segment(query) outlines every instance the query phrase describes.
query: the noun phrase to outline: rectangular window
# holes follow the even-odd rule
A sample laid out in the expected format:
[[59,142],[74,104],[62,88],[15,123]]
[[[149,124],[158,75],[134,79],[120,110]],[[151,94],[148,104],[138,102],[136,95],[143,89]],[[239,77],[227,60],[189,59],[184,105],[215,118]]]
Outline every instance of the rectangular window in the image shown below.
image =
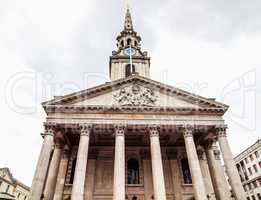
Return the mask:
[[249,190],[252,190],[252,187],[250,182],[248,185]]
[[258,186],[256,181],[253,181],[253,184],[254,188],[257,188]]
[[259,158],[259,152],[257,150],[255,153],[256,158]]
[[256,199],[254,195],[250,196],[252,197],[252,200],[256,200]]
[[247,188],[245,184],[243,187],[245,192],[247,192]]
[[248,158],[246,156],[245,161],[247,165],[248,163]]
[[252,175],[252,171],[250,166],[248,169],[250,175]]
[[261,168],[261,160],[259,163],[259,167]]
[[256,173],[257,171],[258,173],[258,169],[255,163],[253,166],[253,167]]
[[250,197],[247,197],[247,200],[251,200]]
[[261,200],[261,194],[259,193],[257,194],[258,200]]

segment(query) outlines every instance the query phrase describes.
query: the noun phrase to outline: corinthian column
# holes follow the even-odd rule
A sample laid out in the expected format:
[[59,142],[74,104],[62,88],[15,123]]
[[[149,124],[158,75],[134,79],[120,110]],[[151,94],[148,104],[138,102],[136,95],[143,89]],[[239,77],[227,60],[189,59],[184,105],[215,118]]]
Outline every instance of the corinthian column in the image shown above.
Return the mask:
[[246,198],[244,190],[238,173],[233,157],[230,147],[228,143],[226,132],[227,127],[225,126],[218,126],[220,127],[216,127],[216,131],[219,144],[222,154],[226,170],[229,178],[229,182],[230,182],[232,188],[233,194],[237,200],[245,200]]
[[183,127],[183,132],[185,143],[186,150],[189,164],[189,166],[192,177],[193,186],[195,198],[197,200],[207,200],[206,192],[202,174],[196,149],[193,137],[193,127],[191,126],[187,126]]
[[45,131],[42,135],[44,139],[41,150],[37,165],[30,192],[30,200],[40,200],[42,195],[45,181],[48,169],[49,163],[50,158],[53,146],[53,141],[54,135],[53,126],[50,124],[45,124]]
[[77,154],[77,158],[75,172],[73,183],[71,200],[84,200],[84,188],[85,180],[87,165],[88,156],[89,142],[89,138],[92,126],[88,124],[81,124],[80,127],[80,139],[79,146]]
[[163,170],[162,163],[161,151],[159,137],[159,133],[158,128],[155,124],[155,126],[149,126],[150,138],[151,153],[152,167],[153,182],[154,192],[154,199],[157,200],[166,200],[166,196],[165,185]]
[[125,126],[121,125],[117,125],[116,127],[115,125],[115,144],[114,171],[114,176],[113,195],[113,200],[125,200],[125,134]]
[[44,200],[53,200],[53,199],[57,178],[59,166],[61,159],[61,155],[63,147],[62,145],[58,144],[57,146],[56,144],[54,150],[50,165],[48,174],[45,188],[44,193]]
[[213,141],[208,141],[207,145],[205,147],[206,154],[208,162],[210,173],[214,188],[215,193],[217,200],[225,200],[230,199],[230,192],[228,186],[228,185],[221,162],[220,157],[220,153],[216,146],[214,145]]

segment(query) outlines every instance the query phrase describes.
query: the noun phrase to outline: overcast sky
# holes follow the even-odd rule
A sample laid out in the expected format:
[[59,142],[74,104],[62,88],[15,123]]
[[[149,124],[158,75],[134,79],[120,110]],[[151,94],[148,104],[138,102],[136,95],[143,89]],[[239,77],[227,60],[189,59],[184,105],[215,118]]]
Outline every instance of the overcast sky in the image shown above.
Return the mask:
[[[16,178],[30,186],[34,172],[42,141],[40,134],[43,130],[42,125],[45,119],[45,114],[41,107],[41,102],[52,98],[53,95],[62,95],[108,81],[108,69],[109,57],[116,46],[115,38],[123,28],[124,2],[113,0],[44,0],[0,0],[0,78],[1,96],[0,100],[1,120],[0,155],[0,167],[9,167]],[[208,97],[214,97],[218,100],[231,106],[225,117],[229,126],[228,135],[232,150],[235,155],[254,143],[261,135],[260,115],[261,103],[261,36],[261,0],[220,0],[216,1],[206,0],[132,0],[131,7],[135,30],[140,34],[143,40],[142,49],[148,51],[152,59],[151,78]]]

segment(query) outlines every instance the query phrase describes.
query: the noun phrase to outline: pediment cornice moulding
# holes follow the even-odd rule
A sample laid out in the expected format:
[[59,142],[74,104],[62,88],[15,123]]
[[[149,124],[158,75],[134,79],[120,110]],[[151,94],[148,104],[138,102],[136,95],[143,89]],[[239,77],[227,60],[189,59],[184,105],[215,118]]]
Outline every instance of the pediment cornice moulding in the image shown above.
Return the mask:
[[[127,78],[117,80],[112,82],[108,82],[104,84],[88,89],[84,90],[64,96],[56,97],[53,100],[42,103],[43,106],[46,112],[53,111],[53,109],[61,109],[67,112],[69,110],[78,110],[89,111],[94,110],[99,111],[104,110],[113,110],[111,111],[120,110],[136,110],[141,110],[145,112],[149,110],[150,111],[167,111],[173,113],[173,111],[182,113],[187,112],[203,112],[210,113],[208,112],[224,113],[228,110],[228,106],[212,99],[205,98],[168,85],[167,85],[135,74]],[[204,107],[204,108],[195,109],[191,108],[170,108],[156,107],[152,108],[148,106],[142,107],[129,107],[121,108],[113,106],[114,107],[98,106],[87,106],[75,107],[70,105],[71,103],[75,103],[98,95],[106,92],[107,91],[115,91],[123,86],[127,85],[129,84],[139,84],[145,87],[151,88],[153,90],[162,92],[166,94],[174,95],[178,98],[187,102],[195,104]]]
[[169,107],[139,106],[89,106],[63,105],[50,105],[45,107],[45,109],[47,113],[106,113],[124,113],[124,114],[136,112],[134,113],[139,114],[148,113],[155,114],[156,111],[158,115],[159,114],[166,114],[187,115],[206,115],[213,114],[222,116],[226,110],[225,110],[221,108],[194,108],[180,107],[176,108],[172,107]]

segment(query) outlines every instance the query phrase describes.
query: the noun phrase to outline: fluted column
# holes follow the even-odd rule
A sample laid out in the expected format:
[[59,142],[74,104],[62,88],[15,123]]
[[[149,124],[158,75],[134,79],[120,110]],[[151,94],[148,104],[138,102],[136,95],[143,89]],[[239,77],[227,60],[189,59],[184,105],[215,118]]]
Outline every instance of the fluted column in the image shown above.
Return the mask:
[[238,173],[233,157],[230,147],[228,143],[226,132],[227,127],[225,126],[218,126],[217,128],[216,126],[216,131],[219,144],[222,154],[225,166],[229,179],[233,193],[234,197],[238,200],[245,200],[246,198],[244,190]]
[[184,137],[186,150],[189,164],[189,166],[192,177],[193,186],[195,198],[197,200],[207,200],[206,192],[202,174],[196,149],[193,136],[193,131],[194,131],[192,126],[185,126],[182,128]]
[[59,167],[59,166],[61,159],[61,155],[63,147],[62,145],[58,144],[56,144],[54,148],[54,150],[51,161],[48,173],[46,184],[44,191],[44,200],[53,200],[54,193],[55,189]]
[[154,199],[157,200],[166,200],[166,196],[165,185],[163,169],[162,164],[162,160],[160,144],[159,135],[159,131],[157,126],[151,126],[149,127],[150,137],[150,148],[151,152],[152,168],[153,181],[154,195]]
[[36,169],[34,177],[32,183],[30,194],[30,199],[33,200],[40,200],[42,195],[45,182],[49,164],[49,162],[53,146],[54,140],[54,134],[53,125],[49,124],[45,124],[45,131],[43,135],[42,135],[44,139],[41,150]]
[[113,200],[125,200],[125,126],[123,125],[119,125],[115,126],[115,148],[114,167],[114,176],[113,195]]
[[71,200],[84,200],[84,188],[85,180],[87,165],[88,155],[89,143],[89,139],[92,126],[88,124],[81,124],[80,127],[80,139],[79,146],[77,154],[77,158],[75,172],[73,183]]
[[216,197],[217,200],[225,200],[230,199],[230,191],[228,185],[221,162],[220,157],[220,153],[213,141],[210,141],[206,144],[205,149],[207,158],[210,172],[211,177],[214,188],[215,193]]
[[55,189],[54,200],[62,200],[64,187],[66,175],[69,160],[69,156],[68,149],[65,147],[64,149],[62,158],[60,163],[58,175]]

